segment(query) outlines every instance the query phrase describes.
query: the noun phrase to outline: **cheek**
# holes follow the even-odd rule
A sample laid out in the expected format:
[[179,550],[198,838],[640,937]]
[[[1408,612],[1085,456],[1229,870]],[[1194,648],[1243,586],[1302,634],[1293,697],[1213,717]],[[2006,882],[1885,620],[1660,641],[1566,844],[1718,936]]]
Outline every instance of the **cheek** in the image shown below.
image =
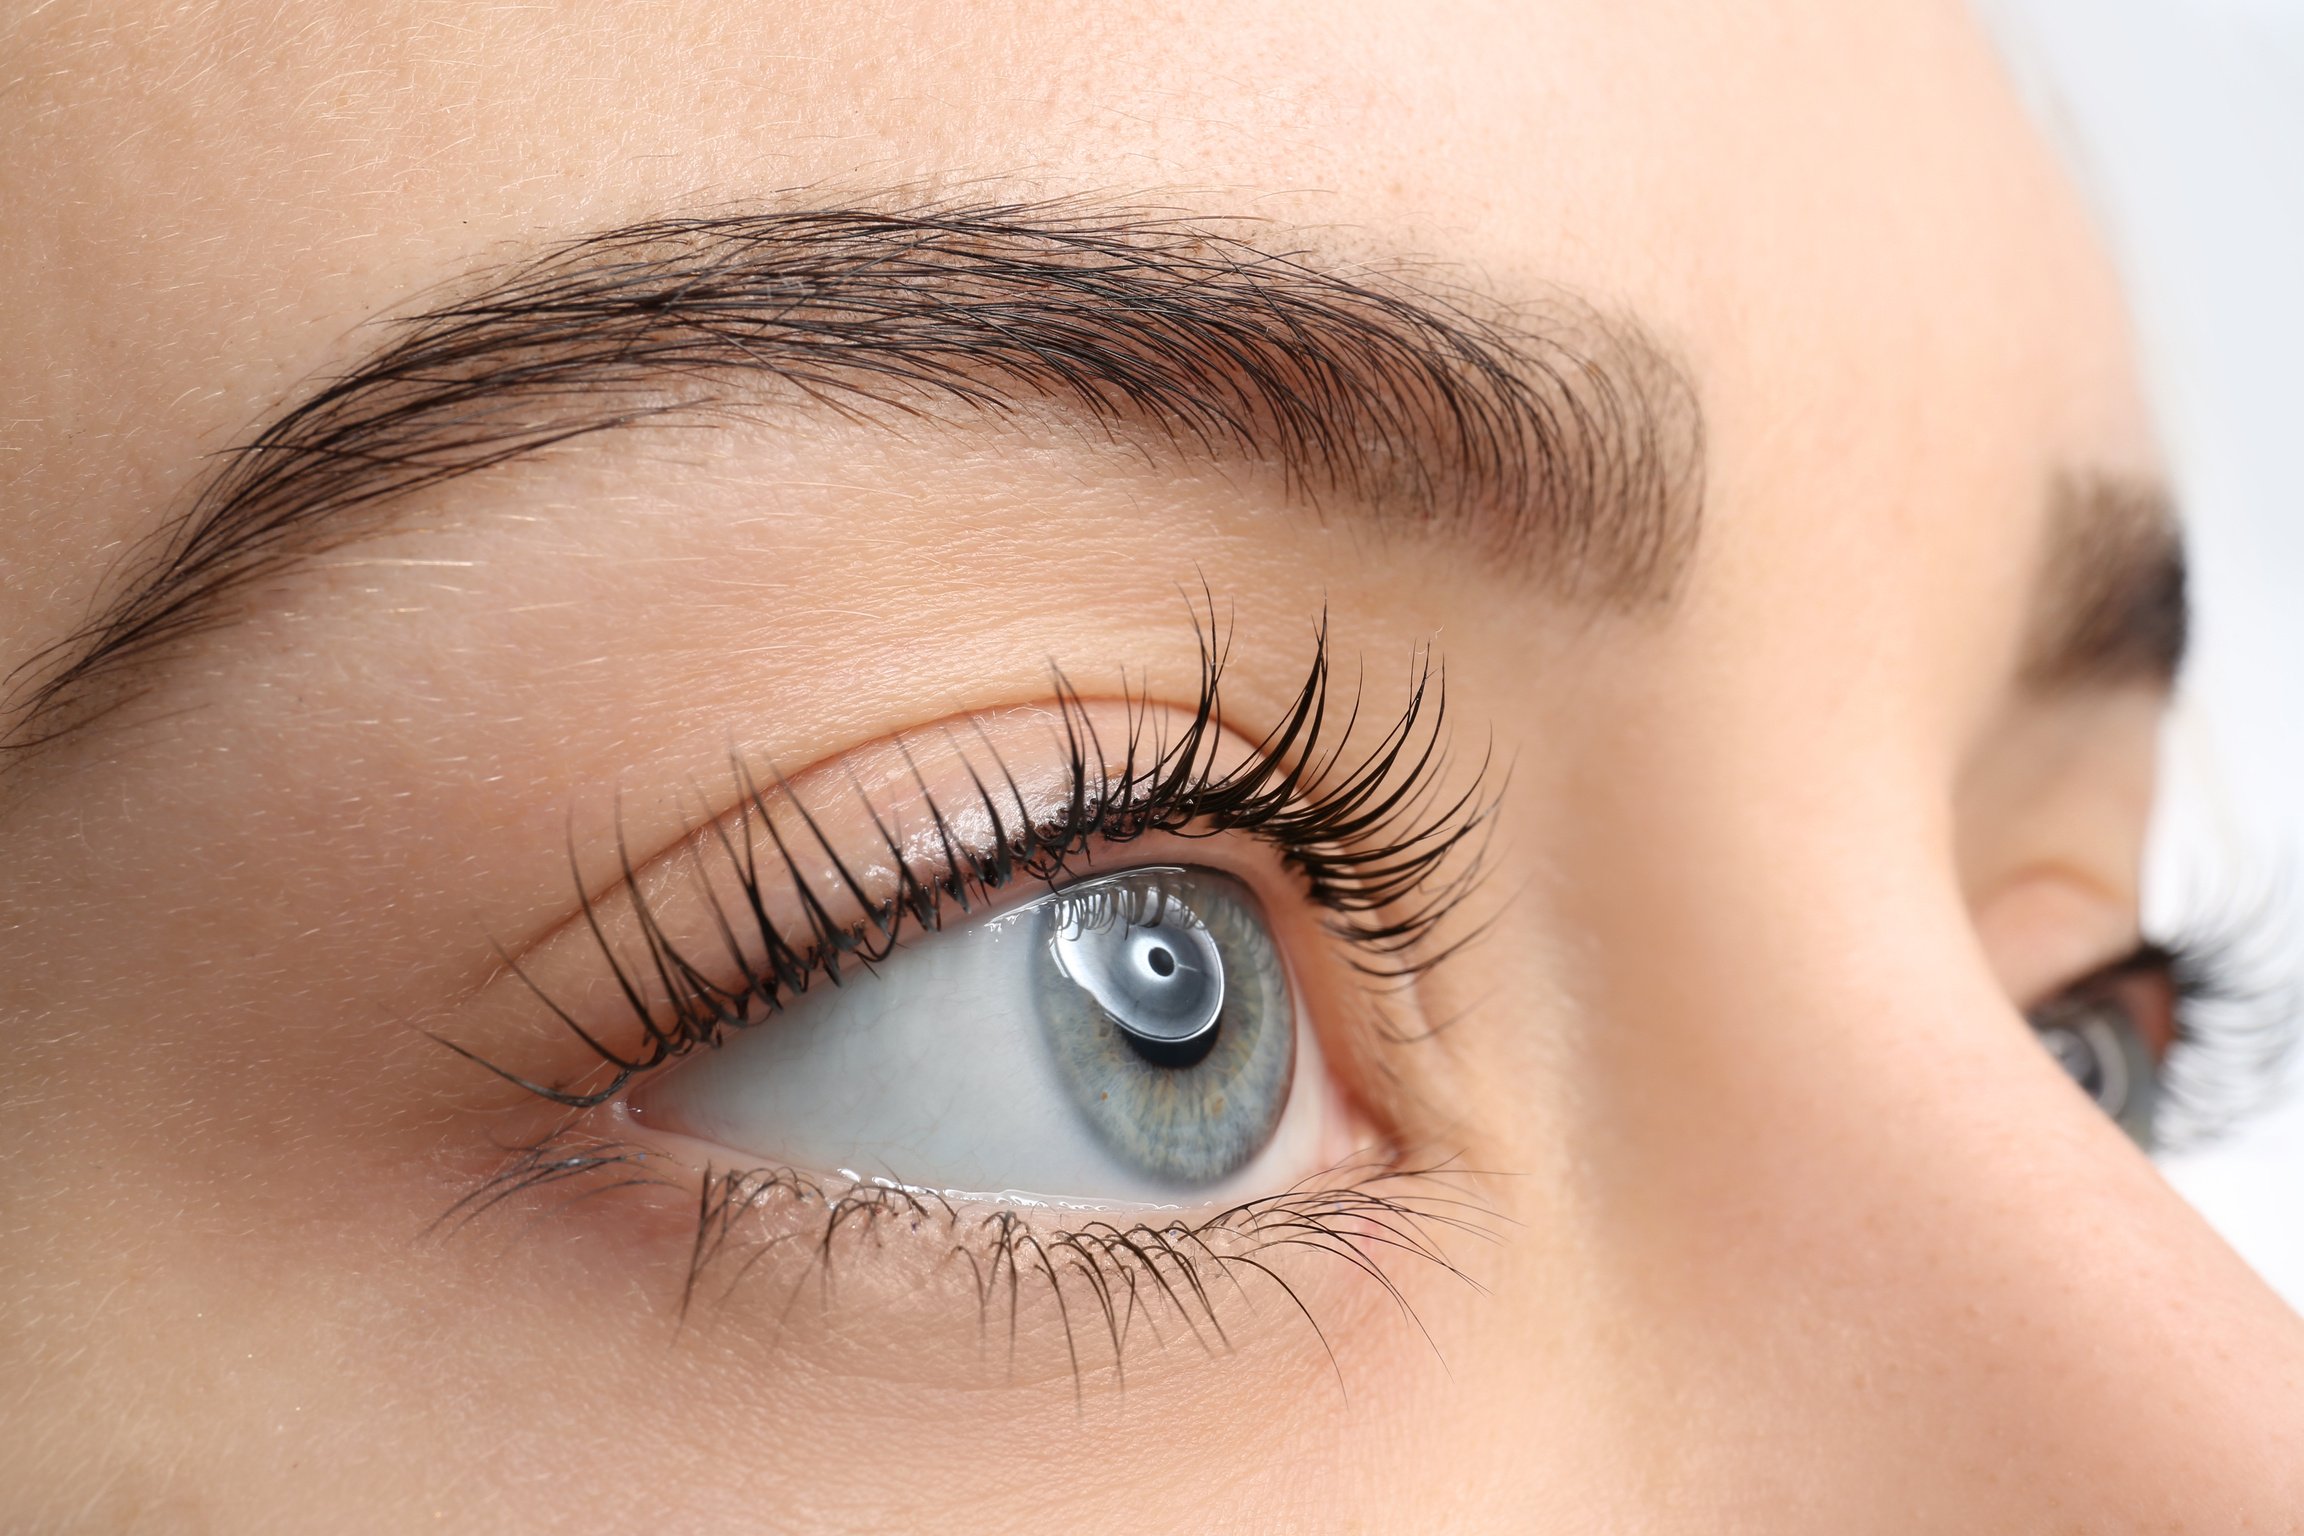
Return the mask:
[[2146,1239],[2175,1221],[2183,1266],[2213,1246],[2136,1152],[2041,1051],[1984,958],[1946,871],[1873,842],[1870,861],[1837,856],[1857,843],[1810,829],[1726,856],[1728,835],[1680,843],[1687,857],[1620,902],[1581,887],[1587,921],[1604,927],[1560,1026],[1576,1041],[1575,1162],[1559,1173],[1580,1235],[1583,1293],[1598,1300],[1589,1335],[1605,1342],[1593,1370],[1628,1445],[1653,1440],[1655,1424],[1695,1422],[1743,1428],[1680,1448],[1672,1472],[1693,1487],[1812,1489],[1814,1465],[1867,1467],[1870,1496],[1937,1508],[2020,1446],[2069,1442],[2063,1475],[2123,1478],[2121,1446],[2138,1434],[2202,1437],[2159,1406],[2167,1365],[2154,1298],[2171,1264]]

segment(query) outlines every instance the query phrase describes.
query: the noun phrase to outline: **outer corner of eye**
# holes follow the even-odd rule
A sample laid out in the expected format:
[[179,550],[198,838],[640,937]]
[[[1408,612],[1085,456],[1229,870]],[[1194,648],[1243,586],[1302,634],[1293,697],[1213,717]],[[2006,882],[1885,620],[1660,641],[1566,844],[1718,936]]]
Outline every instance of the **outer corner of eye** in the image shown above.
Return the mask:
[[1029,1197],[1085,1206],[1197,1205],[1292,1184],[1318,1171],[1330,1134],[1330,1097],[1313,1032],[1302,1027],[1288,964],[1262,907],[1246,883],[1209,868],[1161,865],[1084,879],[966,925],[923,934],[837,986],[823,983],[633,1092],[628,1105],[639,1124],[772,1166],[888,1180],[953,1195]]

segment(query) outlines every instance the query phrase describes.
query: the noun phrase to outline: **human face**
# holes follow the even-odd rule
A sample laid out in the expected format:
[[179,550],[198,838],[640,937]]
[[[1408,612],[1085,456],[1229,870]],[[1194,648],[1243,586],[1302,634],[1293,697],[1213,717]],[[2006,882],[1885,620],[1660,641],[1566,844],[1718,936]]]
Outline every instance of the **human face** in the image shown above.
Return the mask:
[[[2027,1025],[2138,947],[2136,872],[2176,626],[2152,452],[2105,263],[1966,17],[1945,4],[1682,5],[1666,19],[1570,0],[1451,12],[1203,5],[1165,15],[933,6],[361,7],[27,14],[1,106],[7,464],[0,658],[22,684],[0,787],[0,1134],[7,1158],[0,1511],[10,1528],[423,1529],[2273,1529],[2304,1507],[2297,1324],[2178,1200]],[[1160,990],[1145,935],[1226,978],[1216,1027]],[[2156,1050],[2165,986],[2139,961],[2106,1016]]]

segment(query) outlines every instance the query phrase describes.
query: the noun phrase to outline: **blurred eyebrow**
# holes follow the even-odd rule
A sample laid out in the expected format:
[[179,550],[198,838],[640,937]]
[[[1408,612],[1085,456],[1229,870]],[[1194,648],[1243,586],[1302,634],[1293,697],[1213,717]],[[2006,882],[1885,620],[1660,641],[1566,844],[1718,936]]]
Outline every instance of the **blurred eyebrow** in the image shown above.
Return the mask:
[[2173,686],[2185,656],[2190,629],[2186,563],[2179,523],[2168,488],[2155,481],[2098,474],[2077,474],[2061,477],[2055,487],[2020,681],[2032,691],[2061,692],[2136,684],[2165,688]]
[[982,205],[883,211],[847,207],[725,213],[651,221],[584,236],[466,283],[457,295],[382,324],[381,342],[227,453],[97,616],[20,667],[0,704],[0,747],[49,741],[125,695],[145,662],[243,612],[251,585],[391,526],[390,512],[415,493],[576,440],[634,425],[761,419],[782,404],[816,408],[898,429],[947,405],[1014,421],[1044,407],[1062,424],[1145,451],[1276,469],[1295,499],[1453,541],[1571,600],[1634,606],[1667,600],[1692,553],[1701,493],[1701,422],[1693,387],[1637,325],[1562,296],[1511,314],[1422,274],[1330,270],[1302,251],[1253,243],[1275,231],[1263,222],[1160,216],[1072,204]]

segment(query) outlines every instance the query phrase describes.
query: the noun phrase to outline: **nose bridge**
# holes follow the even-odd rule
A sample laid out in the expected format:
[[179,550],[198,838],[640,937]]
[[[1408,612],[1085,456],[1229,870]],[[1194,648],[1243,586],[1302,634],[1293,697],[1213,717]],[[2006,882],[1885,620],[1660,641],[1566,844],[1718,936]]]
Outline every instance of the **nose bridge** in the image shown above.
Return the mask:
[[1605,1082],[1637,1086],[1607,1097],[1590,1200],[1621,1308],[1619,1379],[1672,1383],[1673,1400],[1634,1410],[1738,1426],[1728,1437],[1686,1447],[1685,1488],[1779,1488],[1790,1506],[1833,1511],[1841,1528],[2291,1530],[2304,1515],[2304,1328],[2038,1049],[1975,955],[1957,911],[1928,915],[1877,901],[1869,941],[1818,905],[1808,925],[1753,923],[1744,946],[1683,949],[1670,973],[1648,972],[1611,1006]]

